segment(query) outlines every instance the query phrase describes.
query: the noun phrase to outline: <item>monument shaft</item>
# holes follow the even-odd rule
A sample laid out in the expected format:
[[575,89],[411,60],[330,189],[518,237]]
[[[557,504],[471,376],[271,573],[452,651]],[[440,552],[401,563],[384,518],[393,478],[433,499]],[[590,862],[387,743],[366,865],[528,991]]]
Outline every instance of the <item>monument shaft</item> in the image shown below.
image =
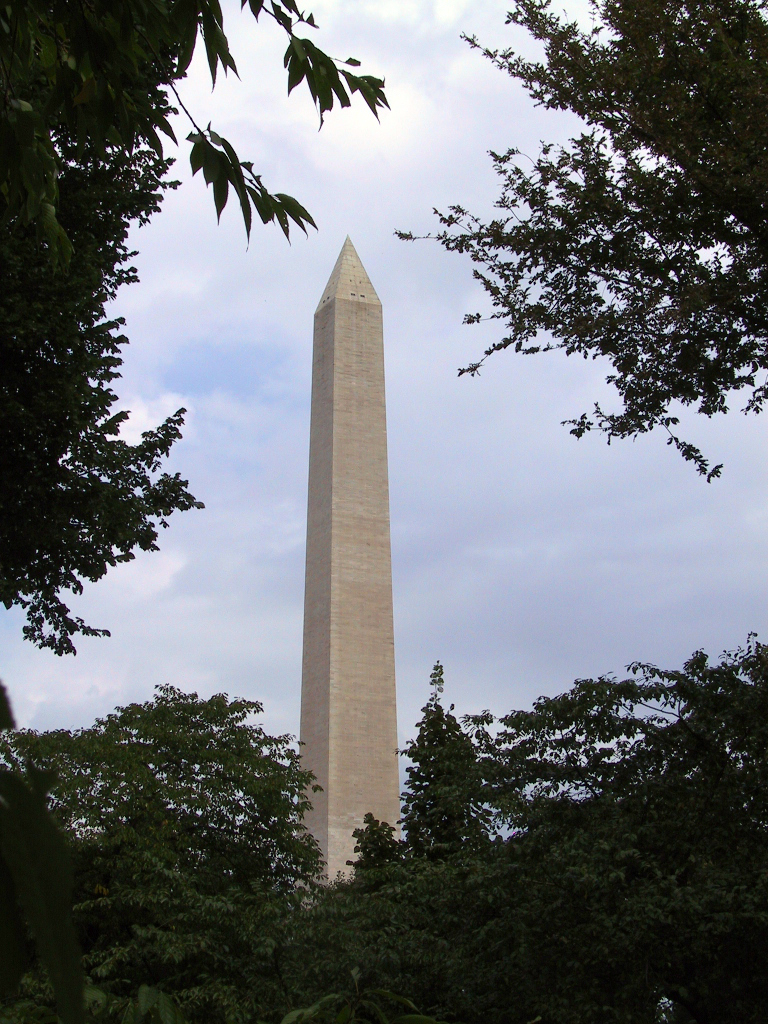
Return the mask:
[[400,814],[398,772],[391,563],[382,317],[382,306],[348,238],[315,313],[310,452],[301,719],[302,759],[323,789],[312,796],[313,809],[306,822],[322,848],[331,879],[354,858],[353,830],[361,825],[366,811],[395,826]]

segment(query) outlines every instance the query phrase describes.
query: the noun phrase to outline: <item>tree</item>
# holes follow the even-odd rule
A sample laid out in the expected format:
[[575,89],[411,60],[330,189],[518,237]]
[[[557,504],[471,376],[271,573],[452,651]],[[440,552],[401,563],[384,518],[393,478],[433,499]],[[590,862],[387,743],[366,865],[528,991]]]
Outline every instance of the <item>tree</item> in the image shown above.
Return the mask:
[[[126,242],[130,223],[144,224],[159,207],[170,164],[146,147],[136,148],[130,158],[117,148],[101,158],[88,145],[79,153],[76,141],[61,132],[57,137],[61,168],[57,181],[61,205],[61,223],[78,252],[67,274],[54,273],[32,225],[0,228],[0,359],[4,368],[0,383],[0,598],[8,609],[17,604],[27,610],[26,638],[59,654],[74,652],[73,634],[110,635],[71,614],[60,594],[64,590],[82,592],[82,579],[98,581],[111,565],[134,558],[134,549],[156,550],[158,530],[173,512],[200,506],[178,474],[158,473],[162,461],[181,432],[183,408],[132,446],[118,436],[128,413],[114,413],[113,381],[120,376],[121,348],[128,339],[118,332],[124,321],[106,319],[105,307],[121,285],[138,280]],[[160,112],[169,108],[162,92],[155,84],[147,95]]]
[[388,864],[402,855],[402,844],[396,836],[395,827],[375,818],[369,811],[364,816],[363,826],[353,830],[353,836],[357,842],[353,850],[358,856],[356,860],[347,862],[349,866],[354,866],[356,873],[379,868]]
[[525,1024],[536,1019],[552,1024],[756,1024],[768,1015],[768,987],[762,965],[768,950],[768,802],[768,649],[751,640],[746,648],[712,663],[699,651],[677,672],[633,664],[629,679],[578,680],[567,693],[493,722],[487,714],[463,723],[483,780],[484,807],[491,807],[494,839],[458,855],[399,857],[357,873],[354,881],[327,893],[307,916],[304,933],[323,956],[320,966],[300,944],[291,958],[291,970],[316,988],[321,974],[353,960],[371,984],[409,993],[428,1013],[473,1024]]
[[[528,354],[554,349],[610,362],[607,380],[617,388],[620,411],[595,410],[569,422],[576,437],[596,428],[612,439],[636,436],[659,426],[669,432],[669,441],[710,480],[719,474],[696,447],[676,434],[679,406],[690,406],[707,417],[726,411],[735,391],[747,393],[746,412],[761,412],[767,395],[768,343],[768,165],[764,146],[768,127],[768,27],[763,0],[592,0],[593,27],[587,31],[550,13],[548,0],[517,0],[507,22],[525,27],[545,48],[543,61],[528,61],[511,51],[482,51],[501,69],[523,84],[538,105],[575,112],[587,124],[584,132],[565,146],[546,145],[532,164],[515,147],[492,157],[502,183],[498,217],[487,223],[457,205],[441,216],[440,241],[448,250],[468,254],[493,306],[492,318],[505,321],[505,336],[459,373],[476,374],[489,355],[507,348]],[[465,322],[478,322],[481,314],[469,314]]]
[[[56,776],[50,794],[52,812],[70,840],[74,865],[74,919],[90,979],[111,996],[132,999],[141,984],[151,984],[173,994],[190,1020],[240,1021],[257,1019],[285,1003],[276,948],[282,920],[300,903],[319,871],[319,849],[301,824],[309,778],[287,736],[270,737],[252,719],[262,705],[218,695],[206,700],[165,685],[151,701],[122,708],[88,729],[42,733],[23,731],[11,735],[0,748],[4,762],[17,772],[28,760]],[[30,980],[26,991],[44,1005],[47,994],[44,984]]]
[[743,1022],[764,1020],[768,1004],[768,986],[758,965],[768,948],[768,888],[764,871],[768,814],[765,785],[768,768],[768,648],[754,643],[713,665],[698,651],[680,671],[663,671],[643,663],[630,666],[633,676],[621,682],[606,678],[580,681],[560,698],[539,701],[531,712],[517,712],[501,720],[502,731],[485,739],[489,775],[497,774],[495,804],[510,835],[497,878],[515,886],[496,931],[501,955],[515,965],[521,979],[535,969],[537,981],[529,988],[529,1010],[551,1021]]
[[407,786],[403,801],[403,819],[407,850],[414,857],[440,858],[459,853],[466,854],[488,838],[489,815],[482,799],[482,779],[479,772],[477,753],[470,737],[453,714],[454,706],[446,710],[441,701],[444,684],[444,667],[437,661],[430,678],[432,693],[417,724],[418,736],[405,747],[404,754],[412,761],[406,770]]
[[483,795],[483,780],[475,744],[454,714],[454,704],[447,709],[443,706],[444,668],[438,660],[430,676],[431,694],[417,723],[417,736],[401,751],[411,762],[406,769],[407,785],[403,795],[401,823],[405,833],[403,841],[396,841],[393,827],[385,822],[380,822],[371,814],[366,814],[363,828],[355,830],[357,860],[354,864],[357,873],[381,867],[404,856],[434,860],[469,855],[489,839],[491,814]]
[[[487,714],[458,723],[467,741],[441,745],[458,752],[453,778],[474,759],[471,807],[492,841],[427,844],[408,851],[372,819],[360,836],[364,863],[351,881],[315,887],[319,851],[301,829],[302,796],[309,780],[283,737],[269,738],[247,720],[255,705],[218,696],[206,701],[164,687],[152,702],[119,710],[87,731],[10,735],[1,750],[15,779],[27,758],[60,773],[52,808],[73,839],[77,923],[89,974],[120,1006],[147,983],[173,996],[191,1021],[267,1020],[292,1006],[307,1006],[322,1018],[335,1006],[354,967],[364,988],[403,992],[434,1017],[475,1024],[661,1024],[758,1024],[768,1014],[768,988],[762,967],[768,947],[768,649],[751,640],[746,648],[712,663],[699,651],[677,672],[637,663],[627,679],[578,680],[568,692],[495,721]],[[451,820],[456,798],[448,756],[442,756],[434,800],[424,803],[427,822]],[[26,991],[38,1008],[49,1004],[39,979],[28,978]],[[438,744],[421,743],[431,767]],[[437,669],[428,708],[439,702]],[[435,813],[439,794],[446,800],[446,814]]]
[[[180,99],[176,85],[186,76],[198,38],[202,35],[214,87],[218,70],[238,72],[223,27],[223,14],[218,0],[176,0],[172,3],[149,3],[144,0],[96,0],[86,5],[67,0],[9,0],[0,17],[0,214],[3,222],[35,223],[55,262],[67,265],[72,244],[57,221],[57,173],[61,155],[57,145],[57,130],[63,128],[101,154],[116,147],[129,156],[136,146],[149,145],[162,157],[161,133],[176,142],[166,104],[155,105],[147,79],[171,93],[190,119],[191,169],[203,171],[206,182],[212,186],[219,217],[232,186],[239,200],[246,229],[250,233],[252,206],[265,224],[275,219],[288,236],[290,219],[303,228],[314,223],[306,210],[289,195],[269,193],[249,162],[241,161],[230,144],[209,127],[201,129]],[[336,61],[295,31],[301,26],[315,27],[313,15],[300,12],[295,0],[242,0],[254,17],[269,16],[285,31],[289,43],[285,55],[289,92],[305,80],[322,116],[337,103],[349,106],[351,93],[359,92],[375,115],[386,103],[381,80],[348,70],[359,65],[358,60]]]

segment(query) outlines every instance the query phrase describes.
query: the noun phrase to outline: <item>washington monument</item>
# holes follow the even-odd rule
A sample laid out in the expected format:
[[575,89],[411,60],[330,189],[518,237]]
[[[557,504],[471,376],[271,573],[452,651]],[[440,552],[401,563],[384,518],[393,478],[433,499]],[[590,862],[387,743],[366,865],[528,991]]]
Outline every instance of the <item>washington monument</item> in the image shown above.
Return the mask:
[[323,790],[312,795],[313,810],[306,821],[322,850],[330,879],[354,859],[353,830],[361,825],[366,811],[394,826],[400,815],[398,766],[390,534],[383,345],[382,306],[352,244],[347,237],[315,313],[310,446],[301,721],[302,758]]

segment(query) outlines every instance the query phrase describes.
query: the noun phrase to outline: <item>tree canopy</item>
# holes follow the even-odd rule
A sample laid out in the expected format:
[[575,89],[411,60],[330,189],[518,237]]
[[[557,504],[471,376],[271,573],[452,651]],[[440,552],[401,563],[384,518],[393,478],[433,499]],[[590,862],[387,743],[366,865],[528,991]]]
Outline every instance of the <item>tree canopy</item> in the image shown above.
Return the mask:
[[[275,953],[280,923],[319,873],[319,849],[302,825],[309,779],[288,736],[270,737],[253,719],[262,709],[258,701],[230,700],[222,693],[207,700],[164,685],[151,701],[122,708],[85,730],[11,733],[0,746],[0,758],[17,773],[28,760],[51,774],[50,809],[70,842],[74,874],[74,918],[88,977],[106,993],[123,999],[133,997],[141,984],[151,984],[173,993],[190,1019],[222,1022],[259,1019],[284,1001]],[[45,1003],[46,985],[34,977],[28,981],[26,993]]]
[[[492,304],[492,318],[504,322],[505,335],[459,373],[477,374],[487,357],[506,348],[530,354],[553,349],[610,362],[607,378],[619,392],[619,411],[599,407],[569,422],[576,437],[596,428],[611,438],[633,437],[659,427],[669,432],[669,441],[709,479],[720,473],[694,445],[678,435],[679,409],[688,406],[709,417],[726,411],[736,391],[746,394],[745,412],[761,412],[767,396],[768,220],[768,24],[764,0],[592,0],[592,26],[586,29],[553,13],[547,0],[516,0],[507,22],[526,28],[545,50],[543,60],[528,60],[511,50],[483,50],[498,68],[520,81],[538,105],[577,113],[586,129],[565,146],[547,144],[532,162],[514,147],[491,155],[502,183],[498,216],[488,222],[457,205],[441,216],[440,242],[449,250],[469,255]],[[477,322],[482,315],[471,313],[465,321]]]
[[[713,664],[699,651],[678,671],[664,671],[643,663],[630,666],[633,676],[620,682],[607,678],[580,681],[558,699],[540,700],[531,712],[517,712],[500,720],[501,730],[480,741],[490,759],[487,777],[501,821],[510,832],[500,876],[526,881],[515,892],[515,919],[506,954],[537,972],[535,1004],[544,1015],[564,1020],[651,1020],[663,1010],[672,1021],[756,1021],[764,1017],[768,1003],[768,986],[757,964],[768,947],[768,890],[764,868],[768,814],[764,784],[768,765],[768,649],[750,641],[748,647]],[[611,1007],[609,1019],[601,1014],[599,1002]]]
[[[538,1018],[547,1024],[732,1024],[763,1021],[768,1011],[768,993],[762,964],[768,945],[767,827],[768,717],[768,649],[751,641],[747,647],[712,664],[701,651],[675,672],[637,663],[627,679],[581,680],[560,697],[540,699],[531,711],[514,712],[496,721],[488,713],[463,720],[462,729],[475,764],[461,750],[453,785],[438,785],[429,803],[404,794],[411,819],[401,844],[383,843],[373,820],[359,839],[364,858],[353,882],[329,892],[308,915],[304,930],[322,954],[319,963],[306,947],[294,957],[295,970],[313,985],[353,961],[378,984],[407,993],[429,1013],[455,1021],[525,1024]],[[424,845],[422,836],[437,820],[441,794],[449,815],[460,774],[466,778],[467,800],[487,834],[483,843],[470,833],[438,850]],[[418,738],[409,746],[416,778],[436,765],[438,723],[446,715],[434,696],[425,709]],[[444,732],[445,769],[458,745]]]
[[[299,1005],[325,1018],[355,974],[355,990],[400,992],[436,1019],[471,1024],[759,1024],[768,1015],[768,992],[763,965],[768,947],[768,649],[751,640],[745,648],[713,662],[699,651],[678,671],[633,664],[628,679],[580,679],[566,693],[497,719],[487,713],[459,720],[442,706],[439,666],[410,754],[403,839],[371,817],[358,833],[359,862],[350,880],[317,886],[318,850],[300,824],[308,779],[286,737],[268,737],[251,719],[259,705],[218,695],[208,700],[164,686],[151,701],[123,708],[86,730],[9,734],[0,748],[7,770],[18,781],[25,761],[35,761],[52,784],[52,810],[70,839],[74,865],[75,918],[87,975],[120,1009],[146,984],[173,997],[191,1022],[276,1020]],[[11,1004],[11,1020],[39,1019],[51,1000],[45,977],[36,970],[24,980],[25,1004]],[[0,837],[6,819],[0,804]]]

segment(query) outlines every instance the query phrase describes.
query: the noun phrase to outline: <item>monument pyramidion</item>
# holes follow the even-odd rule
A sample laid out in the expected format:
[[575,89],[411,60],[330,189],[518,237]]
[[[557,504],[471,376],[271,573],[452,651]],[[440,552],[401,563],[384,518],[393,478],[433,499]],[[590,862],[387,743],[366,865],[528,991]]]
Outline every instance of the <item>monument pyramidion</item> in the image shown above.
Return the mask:
[[347,862],[355,860],[353,830],[361,826],[366,812],[395,826],[400,816],[388,479],[382,312],[382,305],[348,236],[315,312],[311,418],[301,716],[302,762],[315,776],[323,791],[312,794],[307,824],[322,849],[329,878],[350,871]]

